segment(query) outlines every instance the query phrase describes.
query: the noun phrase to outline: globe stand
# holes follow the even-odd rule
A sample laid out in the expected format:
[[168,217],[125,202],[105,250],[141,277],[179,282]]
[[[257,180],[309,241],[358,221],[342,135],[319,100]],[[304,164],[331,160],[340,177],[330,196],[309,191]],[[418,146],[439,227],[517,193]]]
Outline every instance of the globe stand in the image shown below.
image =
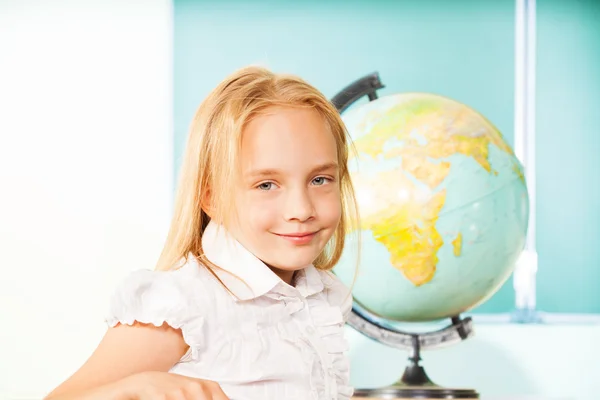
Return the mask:
[[409,350],[409,363],[400,379],[392,385],[380,388],[357,389],[354,394],[354,398],[363,398],[393,400],[408,399],[478,399],[479,395],[474,389],[445,388],[434,383],[428,376],[424,368],[418,363],[422,360],[420,354],[422,349],[432,349],[452,345],[473,336],[472,321],[470,317],[462,319],[458,316],[452,318],[449,326],[436,331],[421,333],[408,333],[395,329],[367,312],[359,306],[355,304],[348,320],[349,325],[366,336],[378,342],[392,347]]
[[377,94],[377,90],[385,87],[381,81],[378,72],[374,72],[358,79],[350,84],[332,98],[331,101],[338,111],[341,114],[355,102],[363,96],[367,96],[370,102],[378,98]]
[[[427,375],[423,367],[419,363],[421,350],[436,348],[462,341],[473,335],[472,322],[470,318],[461,319],[457,316],[451,319],[451,325],[437,331],[418,334],[402,332],[391,327],[382,319],[378,318],[364,309],[354,301],[353,309],[348,320],[348,324],[366,336],[386,345],[410,351],[409,363],[399,381],[390,386],[373,389],[359,389],[355,391],[354,398],[365,398],[390,400],[397,399],[479,399],[478,393],[471,389],[454,389],[441,387],[432,382]],[[332,98],[331,102],[341,114],[362,97],[367,96],[370,102],[378,98],[377,90],[384,88],[378,72],[374,72],[358,79],[347,86]]]

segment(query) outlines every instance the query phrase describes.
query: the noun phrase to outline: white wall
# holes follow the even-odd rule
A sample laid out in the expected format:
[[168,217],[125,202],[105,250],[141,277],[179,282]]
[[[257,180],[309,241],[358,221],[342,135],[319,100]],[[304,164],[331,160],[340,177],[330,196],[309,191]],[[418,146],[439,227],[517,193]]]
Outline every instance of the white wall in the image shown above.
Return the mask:
[[38,399],[73,372],[90,354],[105,331],[103,318],[113,286],[131,270],[153,267],[164,240],[170,214],[172,186],[172,6],[169,0],[54,0],[50,1],[0,0],[0,399]]

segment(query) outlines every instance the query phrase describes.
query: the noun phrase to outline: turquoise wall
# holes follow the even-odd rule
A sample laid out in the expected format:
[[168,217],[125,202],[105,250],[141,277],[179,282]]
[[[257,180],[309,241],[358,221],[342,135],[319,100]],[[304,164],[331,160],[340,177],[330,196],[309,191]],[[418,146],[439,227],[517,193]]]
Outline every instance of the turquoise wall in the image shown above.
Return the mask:
[[537,121],[538,221],[537,226],[539,255],[538,300],[539,308],[546,311],[561,312],[600,313],[600,210],[600,2],[593,0],[542,0],[538,2]]
[[[367,1],[318,0],[295,1],[230,1],[188,1],[176,0],[175,5],[175,38],[174,47],[175,65],[175,160],[178,169],[189,123],[197,106],[217,82],[236,69],[249,63],[260,63],[278,71],[296,73],[309,81],[330,97],[351,82],[367,73],[378,70],[386,87],[381,94],[409,91],[433,92],[454,98],[479,110],[502,131],[511,144],[513,135],[514,27],[514,0],[498,0],[483,2],[475,0]],[[506,312],[513,308],[513,292],[510,280],[496,295],[476,311],[482,312]]]

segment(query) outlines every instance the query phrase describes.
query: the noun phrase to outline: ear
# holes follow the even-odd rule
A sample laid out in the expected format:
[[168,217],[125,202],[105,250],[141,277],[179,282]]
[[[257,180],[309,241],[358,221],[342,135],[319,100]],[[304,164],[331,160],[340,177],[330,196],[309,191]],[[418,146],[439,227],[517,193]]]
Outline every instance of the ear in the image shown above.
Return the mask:
[[200,198],[201,206],[202,209],[212,220],[214,215],[213,210],[214,210],[212,200],[212,194],[209,188],[205,189],[201,195],[201,200]]

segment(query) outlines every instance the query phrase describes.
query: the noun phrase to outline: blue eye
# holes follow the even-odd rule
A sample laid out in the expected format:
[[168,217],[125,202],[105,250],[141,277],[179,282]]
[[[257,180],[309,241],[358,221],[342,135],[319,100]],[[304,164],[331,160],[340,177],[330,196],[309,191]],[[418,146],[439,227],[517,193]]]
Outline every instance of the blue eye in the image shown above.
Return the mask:
[[273,187],[273,183],[271,182],[265,182],[260,184],[256,187],[260,190],[262,190],[267,191],[272,189]]
[[329,181],[329,179],[325,177],[315,177],[317,178],[313,179],[313,184],[317,186],[319,186],[323,185]]

